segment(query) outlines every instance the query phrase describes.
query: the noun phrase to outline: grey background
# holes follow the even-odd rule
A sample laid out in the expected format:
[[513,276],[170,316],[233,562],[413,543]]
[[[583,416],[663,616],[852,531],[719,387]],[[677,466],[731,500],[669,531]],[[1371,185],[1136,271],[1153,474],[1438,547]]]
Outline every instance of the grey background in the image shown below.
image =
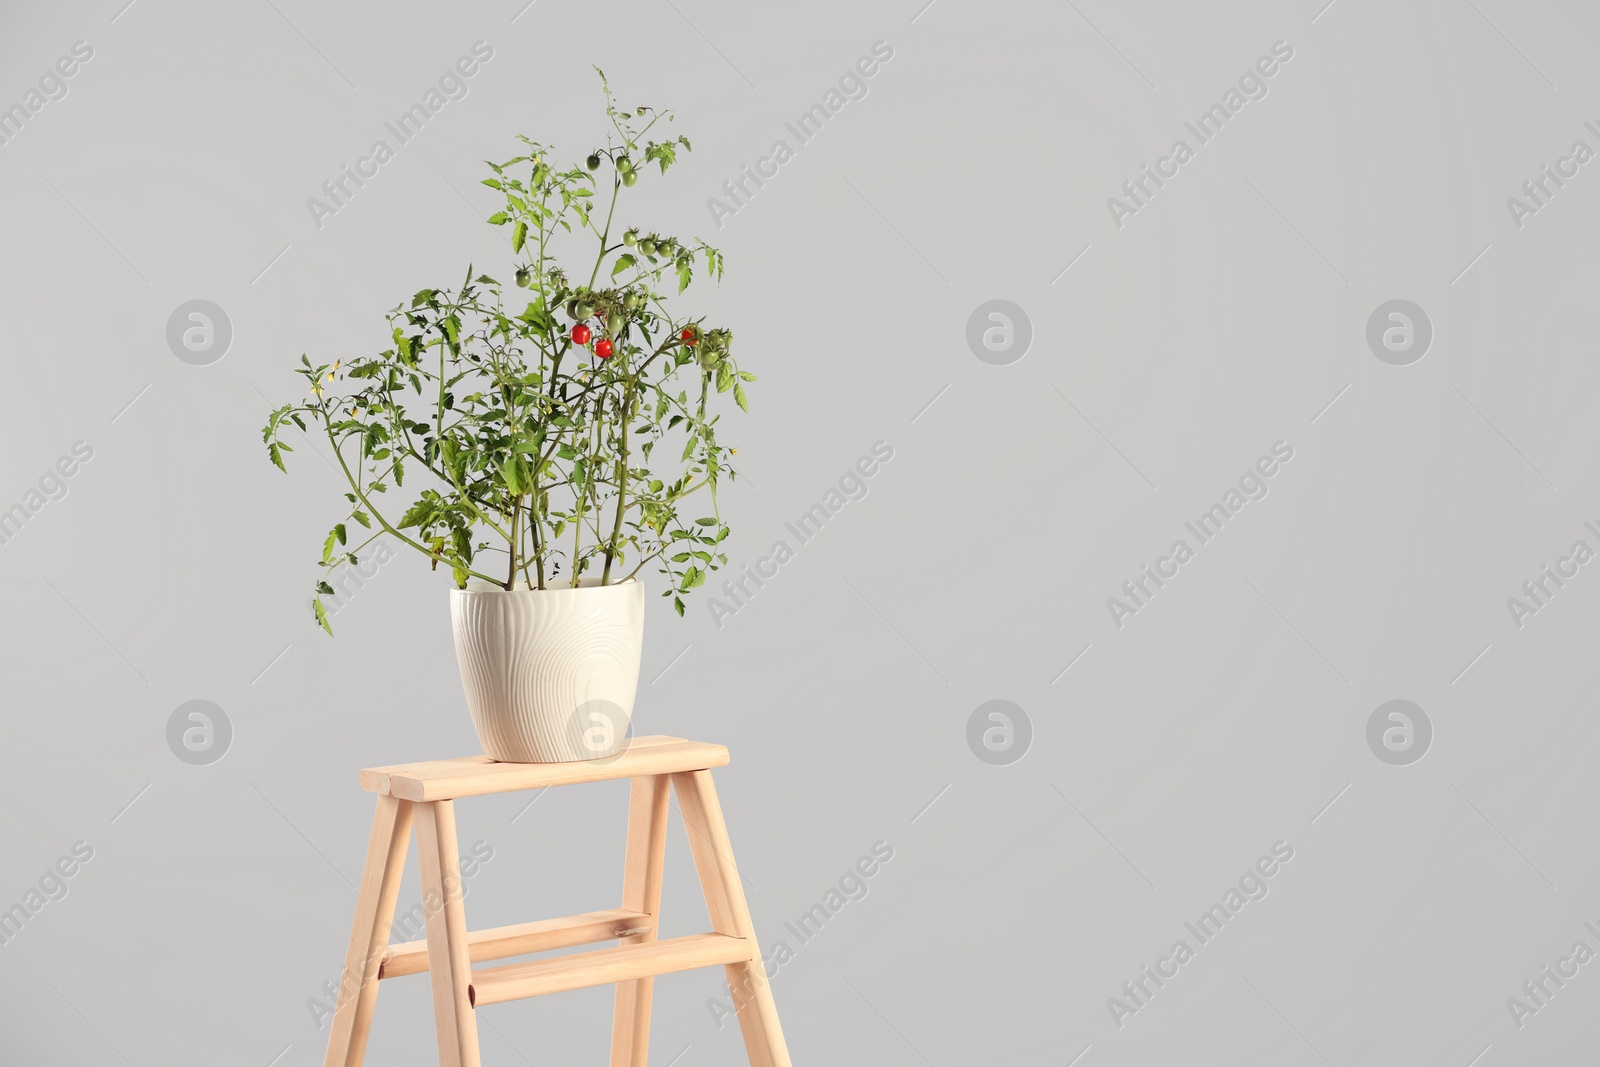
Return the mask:
[[[358,767],[476,751],[451,648],[444,580],[408,559],[387,564],[320,635],[303,607],[340,484],[306,449],[285,478],[266,464],[258,432],[268,406],[298,395],[290,364],[381,348],[381,311],[416,289],[509,262],[478,160],[504,157],[519,130],[582,157],[601,130],[591,62],[605,66],[624,102],[672,105],[696,151],[625,201],[628,218],[717,241],[728,256],[725,284],[689,297],[735,330],[742,362],[762,376],[728,434],[750,479],[726,497],[734,564],[754,561],[878,439],[895,459],[742,610],[717,629],[702,597],[682,622],[654,600],[636,728],[726,742],[735,758],[718,779],[763,944],[775,941],[880,839],[895,857],[773,980],[794,1060],[814,1064],[1569,1064],[1593,1062],[1600,1031],[1600,964],[1591,963],[1519,1030],[1505,1003],[1600,919],[1593,645],[1600,593],[1590,565],[1519,630],[1504,603],[1600,519],[1594,284],[1600,181],[1591,163],[1519,230],[1504,202],[1600,119],[1599,15],[1575,0],[1188,4],[902,2],[759,5],[712,1],[431,3],[7,3],[0,27],[0,105],[9,106],[79,39],[95,56],[0,154],[0,507],[16,502],[79,439],[95,456],[0,554],[0,909],[14,904],[79,840],[95,855],[0,953],[0,1059],[9,1064],[314,1066],[327,1040],[306,1003],[340,967],[372,804],[355,786]],[[495,850],[469,885],[468,923],[488,926],[611,906],[619,893],[626,791],[615,784],[461,803],[461,840]],[[604,1063],[609,988],[482,1011],[486,1064]],[[481,38],[496,52],[469,88],[319,231],[304,203]],[[1120,230],[1105,204],[1279,39],[1295,51],[1268,87]],[[1114,627],[1105,603],[1280,439],[1295,457],[1137,616]],[[1119,1029],[1106,1004],[1279,839],[1296,850],[1269,888]],[[895,58],[720,231],[704,205],[881,38]],[[658,982],[652,1062],[683,1067],[744,1062],[736,1029],[711,1022],[720,976],[699,971]],[[434,1063],[426,980],[384,983],[369,1063]],[[1393,298],[1420,304],[1435,329],[1428,356],[1405,368],[1380,363],[1363,340],[1372,309]],[[1026,308],[1035,339],[1020,363],[986,366],[964,344],[968,314],[991,298]],[[1401,697],[1427,710],[1433,749],[1410,767],[1381,764],[1363,737],[1372,709]],[[194,298],[215,301],[234,325],[226,358],[192,367],[166,348],[168,314]],[[1026,759],[992,767],[967,749],[968,716],[993,698],[1024,707],[1034,732]],[[202,698],[231,717],[232,749],[209,767],[181,763],[164,740],[172,710]],[[673,831],[664,925],[673,934],[705,927],[681,831]]]

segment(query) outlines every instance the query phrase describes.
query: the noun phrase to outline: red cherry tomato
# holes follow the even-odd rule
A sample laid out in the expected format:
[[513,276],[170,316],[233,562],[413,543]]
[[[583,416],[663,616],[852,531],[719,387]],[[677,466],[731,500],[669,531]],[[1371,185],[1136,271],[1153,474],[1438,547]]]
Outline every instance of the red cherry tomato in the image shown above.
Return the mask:
[[614,346],[613,341],[607,338],[603,338],[596,343],[594,347],[594,351],[597,356],[602,359],[608,358],[613,354]]
[[585,345],[589,342],[591,335],[591,328],[582,322],[573,327],[571,337],[576,344]]
[[695,332],[692,328],[685,328],[680,335],[682,341],[687,345],[694,346],[697,342],[697,338]]

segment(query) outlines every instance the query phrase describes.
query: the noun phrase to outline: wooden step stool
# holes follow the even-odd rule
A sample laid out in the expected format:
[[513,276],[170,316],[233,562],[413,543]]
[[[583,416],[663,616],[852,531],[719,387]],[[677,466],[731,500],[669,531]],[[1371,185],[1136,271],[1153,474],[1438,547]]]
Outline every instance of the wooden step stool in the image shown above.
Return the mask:
[[[636,739],[624,753],[602,761],[545,764],[498,763],[479,756],[362,770],[360,785],[379,795],[324,1067],[361,1067],[381,979],[430,972],[441,1067],[480,1067],[475,1008],[560,991],[615,983],[616,992],[610,1063],[614,1067],[646,1067],[653,975],[709,966],[724,965],[751,1067],[791,1067],[710,771],[730,761],[724,746],[659,736]],[[466,929],[453,802],[457,798],[622,778],[632,780],[621,908],[478,931]],[[675,789],[714,932],[664,940],[657,938],[669,796]],[[416,823],[427,940],[391,945],[388,939],[414,818]],[[617,947],[474,970],[475,963],[609,940],[620,941]]]

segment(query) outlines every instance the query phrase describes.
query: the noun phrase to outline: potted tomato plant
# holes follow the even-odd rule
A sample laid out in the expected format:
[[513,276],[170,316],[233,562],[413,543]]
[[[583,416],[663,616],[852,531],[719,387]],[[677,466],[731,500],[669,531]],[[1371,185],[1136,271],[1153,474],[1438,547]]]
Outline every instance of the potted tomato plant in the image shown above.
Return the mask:
[[639,672],[644,617],[644,570],[653,566],[680,617],[684,598],[727,560],[721,545],[730,532],[717,507],[718,484],[736,476],[716,429],[724,396],[747,411],[744,383],[755,379],[733,359],[731,332],[669,307],[696,276],[721,277],[723,256],[705,243],[625,225],[627,193],[654,163],[663,176],[690,142],[684,137],[650,139],[673,116],[651,108],[620,109],[601,75],[609,127],[605,143],[579,165],[560,167],[547,146],[521,136],[522,154],[495,165],[484,184],[504,194],[505,207],[487,221],[510,230],[514,289],[470,267],[456,288],[424,288],[388,314],[388,349],[324,364],[300,357],[308,395],[271,412],[263,434],[271,462],[284,470],[290,429],[324,437],[348,485],[348,510],[323,543],[313,619],[333,633],[321,597],[334,593],[327,577],[386,534],[448,576],[455,645],[468,706],[485,753],[498,761],[547,762],[601,758],[619,750],[629,732]]

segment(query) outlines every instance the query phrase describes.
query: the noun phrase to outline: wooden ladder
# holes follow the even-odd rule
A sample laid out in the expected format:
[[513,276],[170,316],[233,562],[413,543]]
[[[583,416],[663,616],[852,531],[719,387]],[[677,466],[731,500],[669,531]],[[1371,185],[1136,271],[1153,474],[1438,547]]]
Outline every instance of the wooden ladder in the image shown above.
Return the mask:
[[[379,795],[324,1067],[361,1067],[380,980],[428,971],[431,975],[440,1067],[481,1067],[475,1013],[478,1007],[596,985],[617,985],[610,1060],[612,1067],[646,1067],[653,979],[657,975],[716,965],[725,967],[751,1067],[791,1067],[711,774],[730,760],[726,747],[663,736],[636,739],[624,753],[598,761],[548,764],[497,763],[480,756],[362,770],[361,788]],[[456,798],[623,778],[632,780],[621,908],[477,931],[466,929],[453,802]],[[669,796],[675,790],[713,928],[711,933],[657,940]],[[418,844],[427,940],[391,945],[388,936],[414,822]],[[476,963],[612,940],[616,947],[474,970]]]

